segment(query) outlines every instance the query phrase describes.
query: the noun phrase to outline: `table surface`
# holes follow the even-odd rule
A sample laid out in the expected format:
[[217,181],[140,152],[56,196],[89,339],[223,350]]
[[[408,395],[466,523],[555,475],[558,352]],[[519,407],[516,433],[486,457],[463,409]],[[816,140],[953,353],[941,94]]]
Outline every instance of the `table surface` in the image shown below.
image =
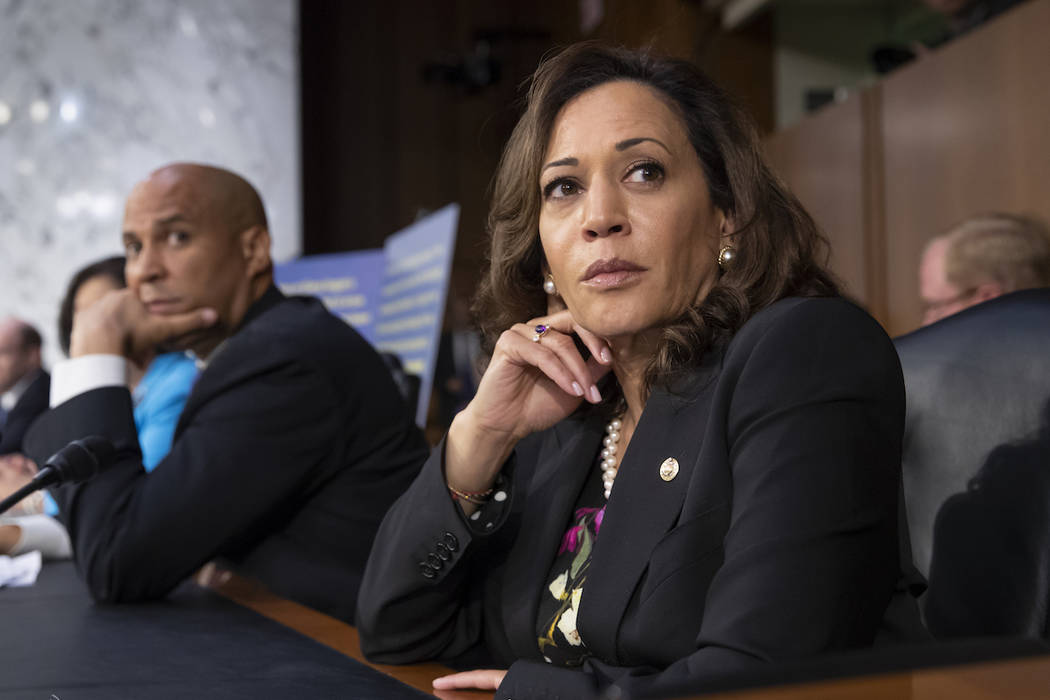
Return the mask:
[[[210,591],[188,581],[162,602],[127,605],[93,605],[71,562],[45,564],[34,587],[0,589],[0,616],[5,628],[0,645],[0,698],[44,700],[51,696],[64,700],[139,698],[228,698],[349,697],[362,700],[416,700],[429,697],[430,679],[448,670],[435,664],[398,668],[396,676],[365,664],[352,626],[233,580]],[[457,693],[461,698],[491,698],[491,693]]]
[[479,691],[433,691],[431,681],[438,676],[451,673],[451,669],[437,663],[425,663],[397,666],[372,663],[365,658],[361,651],[359,638],[356,628],[342,621],[272,594],[259,584],[224,572],[208,576],[208,587],[229,599],[353,659],[363,665],[397,679],[406,685],[445,700],[490,700],[494,693]]
[[[431,692],[431,679],[450,670],[436,663],[401,666],[373,665],[363,658],[356,630],[346,623],[271,594],[258,585],[234,576],[212,576],[207,588],[187,582],[164,601],[138,605],[93,605],[70,562],[45,564],[35,587],[0,590],[0,617],[6,628],[0,647],[0,698],[77,700],[101,698],[183,698],[352,697],[358,700],[409,700],[437,696],[445,700],[490,700],[491,691]],[[703,696],[715,700],[872,700],[885,698],[919,700],[1033,700],[1050,698],[1050,655],[736,691]]]

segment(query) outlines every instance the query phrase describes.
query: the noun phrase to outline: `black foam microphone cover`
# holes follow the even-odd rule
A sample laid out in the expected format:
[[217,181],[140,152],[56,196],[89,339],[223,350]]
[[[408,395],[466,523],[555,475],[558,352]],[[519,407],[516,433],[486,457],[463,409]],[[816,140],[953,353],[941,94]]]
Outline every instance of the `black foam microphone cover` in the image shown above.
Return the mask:
[[96,475],[102,466],[112,458],[115,452],[114,446],[108,439],[98,436],[89,436],[71,442],[48,459],[39,474],[44,474],[48,467],[54,476],[49,480],[51,484],[66,483],[79,483]]

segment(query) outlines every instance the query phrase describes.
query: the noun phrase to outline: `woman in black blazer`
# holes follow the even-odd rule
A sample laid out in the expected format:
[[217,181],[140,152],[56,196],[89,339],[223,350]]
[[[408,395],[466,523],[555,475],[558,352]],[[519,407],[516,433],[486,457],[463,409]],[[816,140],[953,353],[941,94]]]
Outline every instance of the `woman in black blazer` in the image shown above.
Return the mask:
[[499,698],[590,697],[606,691],[657,695],[758,663],[872,645],[901,576],[898,502],[904,397],[900,366],[887,336],[867,314],[837,297],[836,285],[820,264],[823,243],[810,217],[764,165],[751,123],[705,76],[687,63],[582,43],[545,62],[534,77],[526,110],[503,155],[490,212],[491,256],[476,305],[492,356],[475,398],[455,421],[413,485],[389,512],[375,541],[356,612],[365,654],[388,664],[436,659],[491,668],[435,679],[435,688],[499,687]]

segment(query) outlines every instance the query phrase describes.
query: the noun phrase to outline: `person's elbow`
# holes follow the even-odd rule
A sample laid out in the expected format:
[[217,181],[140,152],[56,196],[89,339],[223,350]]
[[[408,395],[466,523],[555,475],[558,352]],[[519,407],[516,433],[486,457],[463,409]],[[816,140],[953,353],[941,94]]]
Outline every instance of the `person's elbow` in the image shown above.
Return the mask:
[[92,559],[78,559],[77,563],[91,598],[97,603],[108,604],[120,604],[146,602],[164,598],[175,586],[178,582],[148,574],[141,568],[142,561],[128,565],[118,560],[96,557]]
[[369,610],[363,609],[359,604],[355,617],[355,623],[358,630],[361,650],[366,659],[372,663],[391,664],[399,664],[410,663],[415,659],[411,657],[410,650],[404,648],[398,642],[399,633],[395,629],[382,623],[378,615],[368,615]]

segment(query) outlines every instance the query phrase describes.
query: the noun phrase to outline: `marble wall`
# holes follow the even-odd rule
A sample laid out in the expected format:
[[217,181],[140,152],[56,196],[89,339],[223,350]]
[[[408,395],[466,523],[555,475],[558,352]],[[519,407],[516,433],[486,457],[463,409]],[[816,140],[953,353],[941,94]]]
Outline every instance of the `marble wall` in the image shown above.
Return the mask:
[[242,173],[260,190],[267,207],[277,261],[294,257],[301,250],[298,121],[297,14],[294,0],[0,0],[0,163],[0,315],[15,314],[35,323],[45,336],[47,359],[58,359],[55,324],[58,306],[68,279],[82,264],[119,252],[123,199],[133,184],[158,166],[177,159],[214,163]]

